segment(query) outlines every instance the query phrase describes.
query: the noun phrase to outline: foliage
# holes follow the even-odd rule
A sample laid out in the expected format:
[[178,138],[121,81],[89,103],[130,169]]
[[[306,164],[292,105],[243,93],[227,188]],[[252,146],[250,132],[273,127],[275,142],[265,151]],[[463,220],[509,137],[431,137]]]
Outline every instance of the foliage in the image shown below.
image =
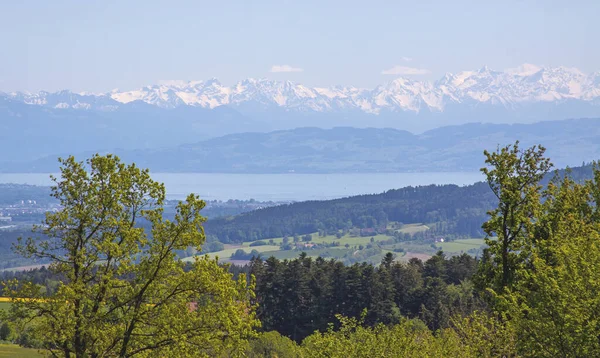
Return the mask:
[[252,358],[291,358],[302,357],[300,349],[296,343],[287,337],[281,335],[275,331],[261,333],[256,337],[250,340],[246,352],[246,356]]
[[215,241],[211,241],[213,242],[206,242],[202,247],[202,253],[209,253],[216,252],[224,250],[224,246],[221,242]]
[[480,170],[486,175],[489,186],[499,202],[498,207],[489,212],[490,217],[488,221],[484,223],[483,228],[488,236],[486,242],[489,247],[486,257],[490,259],[483,262],[480,278],[492,289],[499,292],[513,283],[515,271],[523,260],[522,250],[527,243],[527,238],[533,227],[533,221],[540,209],[540,191],[542,187],[539,183],[552,166],[548,158],[544,157],[545,148],[539,146],[521,150],[517,143],[504,147],[494,152],[485,151],[486,162],[491,168],[485,167]]
[[[249,303],[253,296],[252,287],[242,275],[237,282],[214,260],[197,258],[188,271],[177,258],[175,250],[184,250],[190,246],[200,249],[205,240],[200,211],[205,204],[193,194],[179,204],[173,221],[163,219],[164,186],[151,180],[147,170],[141,170],[134,165],[125,165],[116,157],[95,155],[84,164],[71,157],[61,161],[61,176],[53,179],[52,195],[61,203],[62,210],[47,214],[44,224],[35,229],[49,238],[43,241],[21,240],[16,250],[25,256],[51,260],[49,270],[62,279],[54,293],[42,292],[33,282],[11,281],[5,291],[14,301],[11,310],[12,317],[42,343],[43,349],[54,355],[103,357],[108,356],[130,357],[135,356],[213,356],[237,346],[250,334],[255,323],[253,306]],[[139,226],[142,221],[149,230]]]
[[259,251],[255,249],[252,250],[248,253],[242,249],[238,249],[233,253],[232,253],[230,258],[233,260],[249,260],[253,258],[254,257],[259,257],[260,255]]
[[374,327],[363,327],[356,318],[346,318],[342,316],[337,316],[341,323],[341,328],[336,331],[331,327],[324,333],[315,333],[304,340],[302,347],[306,357],[442,357],[465,356],[457,336],[451,331],[436,336],[417,322],[410,320],[404,320],[398,324],[388,327],[381,324]]
[[513,325],[509,322],[503,322],[483,312],[476,311],[465,317],[455,316],[452,322],[452,329],[459,337],[464,346],[464,351],[476,357],[486,358],[499,357],[514,357],[518,356],[517,349],[517,335]]
[[0,340],[2,341],[6,341],[10,338],[12,331],[12,330],[8,322],[4,321],[0,326]]
[[488,155],[488,162],[494,167],[487,172],[491,187],[499,198],[499,207],[491,213],[490,219],[484,226],[489,234],[496,233],[497,239],[491,241],[478,274],[478,283],[490,296],[494,311],[501,319],[503,325],[513,330],[518,338],[514,343],[519,355],[533,357],[576,357],[600,355],[600,346],[597,333],[600,329],[600,285],[597,276],[600,261],[600,169],[594,167],[594,179],[581,183],[571,179],[568,172],[547,185],[547,189],[540,194],[542,175],[551,165],[543,156],[543,147],[531,148],[521,153],[516,145]]
[[529,246],[524,250],[528,258],[527,265],[517,272],[517,283],[512,291],[500,297],[498,307],[510,315],[516,326],[519,334],[518,346],[525,356],[547,357],[562,356],[567,357],[596,356],[600,355],[600,346],[597,333],[600,329],[600,284],[597,278],[597,271],[600,266],[600,180],[600,171],[596,170],[596,179],[583,184],[577,184],[568,178],[563,179],[558,185],[550,185],[546,193],[542,212],[536,219],[535,232],[531,235]]

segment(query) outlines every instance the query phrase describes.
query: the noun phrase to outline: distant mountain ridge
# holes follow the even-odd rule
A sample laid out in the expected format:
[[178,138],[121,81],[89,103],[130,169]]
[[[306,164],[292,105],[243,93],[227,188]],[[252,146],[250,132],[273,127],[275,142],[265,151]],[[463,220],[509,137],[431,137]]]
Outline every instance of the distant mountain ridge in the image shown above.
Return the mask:
[[485,67],[475,71],[463,71],[456,74],[449,73],[435,82],[418,81],[401,77],[372,89],[366,89],[349,86],[311,87],[289,81],[274,81],[266,79],[245,79],[228,88],[214,78],[207,81],[169,81],[131,91],[114,91],[97,95],[64,91],[52,93],[42,91],[37,93],[17,92],[5,94],[9,98],[31,104],[55,108],[93,109],[111,111],[126,103],[140,101],[163,108],[173,108],[186,105],[207,108],[214,108],[225,105],[237,108],[251,107],[257,109],[281,108],[292,111],[338,112],[343,111],[356,111],[372,114],[380,114],[386,112],[443,112],[454,105],[473,106],[484,104],[515,109],[530,103],[551,103],[569,101],[580,101],[600,107],[600,72],[585,74],[575,68],[559,67],[539,67],[525,63],[518,68],[502,71],[495,71]]
[[[112,150],[128,162],[132,162],[156,172],[255,173],[345,173],[477,171],[482,165],[484,148],[489,150],[520,140],[523,146],[541,144],[547,147],[549,156],[558,167],[573,166],[600,159],[600,119],[581,119],[577,120],[550,121],[533,124],[486,124],[476,123],[438,128],[418,135],[405,131],[389,128],[362,128],[338,127],[331,129],[301,128],[263,133],[241,133],[200,141],[196,143],[157,149],[135,150]],[[0,164],[0,172],[53,172],[57,169],[56,155],[34,161]],[[93,153],[75,153],[81,159]]]

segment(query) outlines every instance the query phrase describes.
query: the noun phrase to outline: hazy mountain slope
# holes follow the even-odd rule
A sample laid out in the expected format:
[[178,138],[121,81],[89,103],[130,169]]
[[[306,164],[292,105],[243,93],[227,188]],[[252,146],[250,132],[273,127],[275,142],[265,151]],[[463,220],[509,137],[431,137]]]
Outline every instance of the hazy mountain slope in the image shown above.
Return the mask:
[[[332,129],[304,128],[266,133],[250,133],[234,134],[190,144],[157,150],[114,150],[124,159],[155,171],[172,172],[282,173],[381,172],[432,171],[476,171],[481,167],[483,149],[493,149],[498,145],[505,145],[520,140],[523,146],[542,144],[548,148],[548,154],[557,166],[577,165],[600,158],[600,119],[579,119],[514,125],[488,124],[472,124],[444,127],[416,135],[404,131],[388,128],[381,129],[369,128],[364,129],[341,127]],[[0,167],[4,171],[51,171],[56,169],[55,155],[36,161],[17,164],[6,163]],[[79,153],[79,158],[91,154]]]
[[261,130],[269,129],[243,116],[233,109],[226,107],[208,109],[187,106],[169,110],[149,105],[139,101],[120,106],[110,111],[71,109],[57,109],[25,104],[0,96],[0,161],[16,161],[29,160],[56,153],[75,153],[83,151],[119,148],[129,149],[140,148],[157,148],[185,143],[238,131]]

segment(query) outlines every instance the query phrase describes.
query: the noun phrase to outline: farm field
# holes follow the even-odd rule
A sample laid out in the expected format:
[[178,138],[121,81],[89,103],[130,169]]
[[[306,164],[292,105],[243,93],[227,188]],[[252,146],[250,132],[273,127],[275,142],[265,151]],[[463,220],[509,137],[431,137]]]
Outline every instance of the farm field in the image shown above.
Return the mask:
[[407,224],[403,225],[401,229],[395,230],[397,231],[410,234],[414,234],[418,232],[421,232],[429,230],[429,226],[419,223],[414,223],[412,224]]
[[0,358],[41,358],[45,356],[41,354],[35,349],[24,348],[17,345],[11,344],[0,344]]
[[[255,250],[261,253],[267,251],[274,251],[279,250],[279,246],[270,245],[266,245],[250,247],[249,244],[252,242],[246,242],[241,245],[227,245],[230,246],[235,246],[233,247],[229,247],[223,250],[215,252],[205,254],[201,254],[201,256],[208,255],[210,258],[219,257],[219,260],[227,261],[231,256],[234,253],[239,249],[243,249],[247,252],[252,252],[250,251]],[[194,257],[189,257],[182,260],[186,261],[192,261]]]
[[[355,250],[343,248],[323,248],[325,249],[306,250],[307,255],[311,257],[336,258],[342,258],[345,254],[353,252]],[[265,252],[265,258],[268,257],[273,256],[276,258],[281,260],[286,259],[293,259],[297,257],[303,251],[291,250],[284,251],[278,250],[280,251]]]
[[471,249],[475,249],[479,248],[485,244],[484,239],[479,239],[474,238],[470,239],[461,239],[450,242],[438,243],[437,242],[436,247],[439,247],[445,252],[451,253],[466,252]]
[[[230,262],[231,255],[239,249],[243,249],[247,254],[256,249],[264,259],[273,256],[279,259],[292,259],[304,252],[311,257],[319,257],[351,260],[357,257],[361,257],[361,246],[364,250],[371,242],[380,243],[378,253],[364,260],[377,263],[388,252],[393,252],[399,261],[406,261],[411,258],[416,257],[424,260],[441,250],[450,255],[463,253],[473,249],[479,249],[484,243],[483,239],[472,238],[468,239],[461,239],[450,242],[430,244],[419,241],[407,241],[389,244],[389,240],[394,238],[383,234],[368,236],[354,236],[347,234],[338,239],[335,235],[320,236],[313,232],[311,244],[326,244],[339,243],[339,246],[329,248],[280,250],[283,238],[261,239],[269,245],[255,246],[250,246],[251,242],[234,245],[225,245],[225,249],[221,251],[205,254],[212,258],[217,257],[223,262]],[[396,230],[393,222],[387,228],[399,232],[414,235],[415,233],[427,231],[429,227],[421,223],[404,224]],[[191,261],[194,257],[187,257],[184,261]],[[290,237],[290,243],[294,239]]]

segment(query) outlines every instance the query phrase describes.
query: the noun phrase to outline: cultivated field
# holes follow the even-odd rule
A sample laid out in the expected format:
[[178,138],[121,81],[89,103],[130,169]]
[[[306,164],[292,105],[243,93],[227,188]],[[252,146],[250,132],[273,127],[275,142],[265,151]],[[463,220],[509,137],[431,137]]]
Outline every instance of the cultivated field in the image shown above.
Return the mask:
[[[231,255],[239,249],[243,249],[247,254],[256,249],[264,259],[273,256],[279,259],[290,259],[298,257],[304,251],[308,256],[341,259],[350,259],[362,257],[360,248],[366,249],[372,239],[381,249],[377,256],[368,257],[367,261],[376,263],[388,252],[393,252],[399,260],[406,261],[414,257],[425,260],[440,250],[450,255],[463,253],[473,249],[479,249],[484,243],[483,239],[463,239],[450,242],[432,244],[415,241],[408,241],[397,243],[386,243],[394,237],[381,234],[369,236],[354,236],[347,234],[339,238],[333,235],[323,236],[313,233],[311,244],[326,244],[339,243],[338,246],[314,249],[308,248],[299,248],[291,250],[281,250],[280,248],[283,238],[277,238],[260,240],[270,244],[259,246],[250,246],[251,242],[234,245],[226,245],[224,250],[206,254],[210,257],[218,257],[221,262],[231,262]],[[429,230],[428,226],[421,223],[403,224],[396,232],[412,234]],[[194,258],[190,257],[183,260],[190,261]],[[294,245],[292,236],[289,243]],[[393,223],[388,228],[393,230]],[[236,259],[236,263],[241,262]]]
[[0,358],[38,358],[45,357],[40,353],[35,349],[23,348],[13,344],[0,344]]
[[474,239],[464,239],[456,240],[451,242],[437,243],[436,246],[441,248],[445,252],[453,253],[458,252],[466,252],[471,249],[475,249],[479,248],[485,244],[484,239],[478,239],[472,238]]

